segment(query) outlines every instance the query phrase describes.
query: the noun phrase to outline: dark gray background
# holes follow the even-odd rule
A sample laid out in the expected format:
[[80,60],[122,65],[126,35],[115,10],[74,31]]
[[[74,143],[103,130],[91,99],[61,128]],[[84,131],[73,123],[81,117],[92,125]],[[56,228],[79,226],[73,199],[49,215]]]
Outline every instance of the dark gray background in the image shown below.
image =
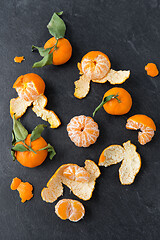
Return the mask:
[[[1,144],[0,175],[0,240],[54,239],[67,240],[71,239],[98,240],[104,239],[113,240],[133,239],[140,240],[158,240],[160,236],[160,188],[159,129],[160,115],[158,108],[160,101],[158,94],[160,87],[160,77],[152,78],[146,75],[144,67],[148,62],[154,62],[160,67],[159,55],[160,51],[160,2],[156,0],[144,1],[130,0],[82,0],[78,1],[72,0],[67,1],[63,0],[9,0],[0,0],[0,44],[1,50],[0,57],[1,61],[0,74],[1,81],[0,90],[0,116],[1,122],[0,126]],[[129,186],[122,186],[119,181],[118,174],[119,165],[101,169],[101,176],[97,181],[96,187],[91,200],[83,203],[86,210],[85,218],[77,223],[61,220],[55,215],[54,210],[55,203],[51,204],[42,201],[40,194],[42,189],[58,167],[62,164],[70,162],[77,163],[82,166],[86,159],[92,159],[97,163],[100,154],[104,148],[111,144],[121,144],[129,139],[135,144],[142,158],[142,167],[133,185]],[[55,147],[57,154],[52,162],[48,159],[39,167],[32,169],[25,168],[17,162],[13,162],[10,154],[12,122],[9,112],[9,100],[17,95],[12,86],[17,77],[28,72],[38,73],[44,80],[46,84],[45,94],[48,99],[48,109],[53,109],[61,119],[62,125],[57,129],[46,129],[43,134],[44,139]],[[79,74],[76,65],[87,52],[93,50],[99,50],[109,55],[114,70],[125,69],[131,69],[131,76],[122,86],[131,93],[133,100],[132,110],[125,116],[112,116],[105,113],[103,109],[97,113],[95,119],[100,129],[100,135],[96,144],[86,149],[76,147],[67,136],[66,125],[73,116],[82,114],[91,116],[94,109],[101,100],[104,93],[113,86],[108,83],[104,84],[91,83],[91,90],[88,96],[82,100],[78,100],[73,96],[74,90],[74,81],[78,79]],[[73,55],[70,61],[62,66],[48,66],[41,69],[32,69],[32,64],[40,59],[38,53],[31,53],[32,44],[42,46],[50,37],[46,26],[54,11],[60,11],[64,11],[63,18],[67,26],[66,38],[73,44]],[[137,132],[124,129],[128,117],[138,113],[145,114],[153,118],[157,126],[157,133],[151,142],[144,146],[140,145],[137,140]],[[24,204],[20,203],[18,192],[9,190],[12,178],[17,176],[24,181],[29,181],[34,187],[34,198]],[[21,121],[30,132],[38,124],[44,122],[39,118],[29,108]],[[13,58],[17,55],[24,55],[26,60],[21,64],[14,63]],[[65,186],[64,198],[78,199]]]

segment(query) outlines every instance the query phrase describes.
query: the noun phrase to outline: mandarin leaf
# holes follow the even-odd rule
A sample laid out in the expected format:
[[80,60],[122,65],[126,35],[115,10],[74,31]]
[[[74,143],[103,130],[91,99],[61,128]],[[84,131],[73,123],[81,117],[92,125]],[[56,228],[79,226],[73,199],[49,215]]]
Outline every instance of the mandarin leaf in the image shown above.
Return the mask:
[[18,144],[11,149],[11,150],[23,152],[25,151],[29,151],[28,150],[23,144]]
[[53,64],[53,52],[45,56],[44,57],[41,61],[37,62],[34,63],[32,67],[32,68],[36,68],[43,67],[44,66]]
[[28,132],[24,127],[20,121],[21,120],[16,120],[15,116],[13,114],[13,132],[15,137],[16,143],[17,141],[21,141],[25,140],[28,135]]
[[56,38],[57,39],[63,38],[65,34],[66,28],[66,26],[64,22],[59,16],[60,14],[61,16],[63,12],[58,12],[60,13],[54,13],[50,21],[47,26],[48,29],[50,34]]
[[43,47],[39,47],[32,45],[32,51],[37,50],[38,50],[39,54],[43,57],[47,55],[48,55],[52,48],[53,47],[44,49]]
[[30,140],[31,142],[41,137],[41,135],[45,127],[47,127],[47,125],[41,124],[40,124],[36,126],[33,130],[31,134]]
[[16,160],[15,151],[13,150],[11,150],[11,154],[13,158],[13,162],[14,161]]

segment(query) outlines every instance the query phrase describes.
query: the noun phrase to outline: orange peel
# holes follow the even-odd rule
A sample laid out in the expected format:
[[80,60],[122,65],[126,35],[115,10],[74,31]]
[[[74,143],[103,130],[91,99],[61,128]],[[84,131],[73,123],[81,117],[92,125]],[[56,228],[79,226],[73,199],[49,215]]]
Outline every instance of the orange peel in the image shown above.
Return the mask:
[[13,179],[10,187],[13,190],[17,190],[19,193],[20,199],[21,197],[21,202],[23,203],[27,201],[28,200],[29,200],[33,197],[32,190],[33,192],[33,187],[30,183],[26,182],[22,182],[21,179],[20,179],[16,177],[16,178]]
[[86,160],[84,169],[88,172],[90,177],[87,181],[78,181],[74,179],[71,179],[67,177],[63,174],[65,169],[70,166],[71,167],[77,166],[80,167],[76,164],[65,164],[58,168],[58,169],[55,173],[50,179],[47,184],[47,187],[43,188],[41,192],[41,196],[43,200],[44,201],[52,203],[57,200],[57,198],[61,196],[63,193],[63,186],[62,184],[66,185],[73,193],[75,195],[81,199],[86,200],[84,201],[89,200],[92,196],[93,191],[95,186],[95,182],[96,180],[100,175],[100,171],[98,166],[94,162],[90,160]]
[[21,63],[24,59],[25,61],[24,56],[20,56],[18,57],[17,55],[14,59],[15,64],[16,63]]
[[111,165],[116,164],[122,161],[121,167],[119,169],[119,178],[122,185],[129,185],[133,183],[135,179],[136,176],[140,170],[141,166],[141,158],[139,153],[137,153],[136,148],[136,146],[129,141],[125,142],[127,143],[123,143],[123,147],[119,145],[112,145],[103,150],[103,151],[99,159],[99,161],[98,165],[107,167]]
[[92,81],[96,83],[104,83],[108,81],[112,84],[121,84],[127,80],[125,79],[128,79],[130,75],[130,71],[128,70],[122,70],[116,71],[110,68],[111,66],[110,60],[109,60],[108,56],[103,53],[99,51],[92,51],[88,53],[82,58],[82,59],[81,63],[78,63],[77,66],[80,72],[80,79],[74,82],[75,86],[75,90],[74,95],[77,98],[81,99],[85,97],[89,92],[90,88],[90,82]]

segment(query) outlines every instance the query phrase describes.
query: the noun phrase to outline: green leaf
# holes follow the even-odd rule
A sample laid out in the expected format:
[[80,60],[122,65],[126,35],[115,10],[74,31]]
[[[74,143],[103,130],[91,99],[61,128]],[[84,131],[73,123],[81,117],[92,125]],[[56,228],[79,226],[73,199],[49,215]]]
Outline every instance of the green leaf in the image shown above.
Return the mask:
[[32,51],[37,50],[38,50],[39,54],[43,57],[47,55],[48,55],[52,48],[53,47],[44,49],[43,47],[39,47],[32,45]]
[[29,151],[28,150],[23,144],[18,144],[11,149],[11,150],[23,152],[25,151]]
[[17,160],[16,159],[15,155],[15,151],[13,150],[11,150],[11,154],[13,158],[13,161]]
[[54,13],[50,21],[47,26],[48,29],[51,35],[55,37],[57,39],[63,38],[65,34],[66,28],[66,26],[64,22],[59,16],[60,14],[61,16],[63,12],[58,12],[60,13]]
[[110,95],[104,98],[102,101],[94,111],[93,113],[93,117],[94,117],[96,112],[106,103],[111,100],[111,99],[116,98],[119,103],[121,102],[118,98],[118,94],[114,95]]
[[24,141],[28,135],[28,132],[24,127],[20,121],[21,120],[16,120],[14,114],[13,117],[13,131],[15,138],[16,142],[20,141]]
[[12,129],[12,145],[15,145],[16,141],[14,132],[13,131]]
[[37,62],[34,63],[32,67],[32,68],[36,68],[43,67],[44,66],[53,64],[53,52],[45,56],[44,57],[41,61]]
[[56,12],[57,15],[60,16],[63,14],[63,11],[59,12]]
[[31,142],[39,138],[40,136],[41,138],[41,135],[45,127],[47,127],[47,125],[41,124],[40,124],[36,126],[33,130],[31,134],[30,141],[31,139]]

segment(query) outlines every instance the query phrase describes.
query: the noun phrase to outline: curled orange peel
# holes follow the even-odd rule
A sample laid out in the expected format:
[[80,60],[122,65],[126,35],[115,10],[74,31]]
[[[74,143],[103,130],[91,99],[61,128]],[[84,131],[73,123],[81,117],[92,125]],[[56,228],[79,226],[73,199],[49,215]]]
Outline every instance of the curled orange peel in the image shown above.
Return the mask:
[[52,203],[57,200],[57,198],[63,195],[63,186],[62,184],[66,185],[73,193],[75,195],[81,199],[85,200],[89,200],[92,196],[92,193],[94,189],[96,179],[100,176],[100,172],[99,168],[94,162],[90,160],[86,160],[84,170],[86,170],[89,174],[90,178],[86,181],[78,181],[74,179],[69,178],[64,174],[63,173],[65,169],[69,167],[77,166],[80,167],[76,164],[65,164],[58,168],[58,169],[55,173],[50,179],[47,184],[47,187],[43,188],[41,192],[41,196],[44,201]]

